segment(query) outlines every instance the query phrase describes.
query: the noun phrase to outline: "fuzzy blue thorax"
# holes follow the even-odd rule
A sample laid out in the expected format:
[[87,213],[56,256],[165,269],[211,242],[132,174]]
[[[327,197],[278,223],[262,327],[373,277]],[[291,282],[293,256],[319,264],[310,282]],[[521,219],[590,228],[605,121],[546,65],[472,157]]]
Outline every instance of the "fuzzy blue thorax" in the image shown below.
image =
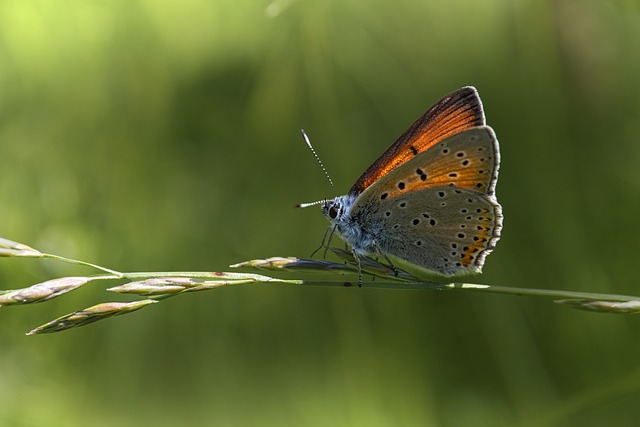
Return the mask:
[[376,240],[372,231],[363,229],[361,225],[354,216],[350,215],[353,206],[356,200],[358,195],[354,194],[348,194],[343,196],[339,196],[333,199],[324,201],[321,206],[322,213],[333,226],[335,233],[351,247],[353,251],[360,255],[371,255],[377,252]]

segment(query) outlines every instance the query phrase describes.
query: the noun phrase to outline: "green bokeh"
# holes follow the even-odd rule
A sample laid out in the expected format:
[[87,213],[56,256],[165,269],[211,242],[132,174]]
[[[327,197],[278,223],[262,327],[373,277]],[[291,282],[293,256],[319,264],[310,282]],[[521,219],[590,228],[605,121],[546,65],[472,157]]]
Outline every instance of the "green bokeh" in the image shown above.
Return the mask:
[[[345,192],[361,172],[418,116],[441,96],[464,85],[476,85],[501,143],[502,164],[497,193],[506,213],[503,236],[478,281],[499,285],[640,294],[636,276],[640,203],[640,85],[640,8],[636,1],[452,1],[237,1],[227,0],[143,1],[0,1],[0,235],[50,252],[94,262],[120,270],[220,270],[234,262],[268,256],[307,255],[318,246],[327,223],[316,209],[294,210],[293,204],[334,195],[299,136],[301,126],[308,132],[340,192]],[[345,426],[635,426],[640,416],[640,318],[577,312],[542,300],[492,295],[379,290],[247,286],[185,296],[131,315],[52,336],[25,337],[21,333],[62,314],[114,297],[91,286],[43,305],[0,310],[0,426],[274,425]],[[5,259],[0,262],[0,288],[17,288],[50,278],[88,272],[51,262]]]

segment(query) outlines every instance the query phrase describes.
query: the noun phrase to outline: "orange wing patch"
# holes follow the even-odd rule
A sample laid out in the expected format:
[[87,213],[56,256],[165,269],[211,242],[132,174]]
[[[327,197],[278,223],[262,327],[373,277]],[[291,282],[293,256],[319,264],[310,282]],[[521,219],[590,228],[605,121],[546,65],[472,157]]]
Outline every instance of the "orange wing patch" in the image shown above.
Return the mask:
[[429,149],[448,137],[471,128],[484,125],[485,120],[481,102],[475,89],[471,87],[465,87],[444,97],[415,122],[409,129],[370,166],[351,188],[350,193],[360,193],[374,182],[419,154]]
[[471,190],[485,194],[493,194],[496,181],[499,158],[495,136],[489,127],[483,126],[457,134],[439,143],[430,149],[428,155],[421,155],[396,170],[382,182],[377,190],[382,200],[387,198],[392,199],[405,194],[429,188],[443,187],[441,194],[445,194],[451,187]]
[[[485,254],[484,252],[488,250],[491,251],[494,247],[491,241],[494,237],[499,236],[499,227],[496,231],[496,220],[485,216],[481,221],[481,225],[476,226],[475,233],[473,237],[474,242],[472,244],[464,246],[460,261],[465,268],[472,264],[483,265]],[[486,214],[490,213],[487,209],[485,213]],[[495,229],[495,234],[493,234]]]

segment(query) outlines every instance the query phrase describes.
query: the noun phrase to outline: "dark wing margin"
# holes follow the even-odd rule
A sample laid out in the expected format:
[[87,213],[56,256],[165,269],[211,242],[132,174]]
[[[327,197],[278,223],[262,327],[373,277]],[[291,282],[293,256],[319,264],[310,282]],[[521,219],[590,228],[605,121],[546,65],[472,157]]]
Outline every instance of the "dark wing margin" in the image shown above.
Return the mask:
[[374,182],[394,169],[435,145],[447,137],[471,128],[484,125],[485,119],[482,104],[476,89],[472,86],[467,86],[451,93],[440,100],[424,114],[402,135],[363,173],[350,190],[350,194],[359,194]]

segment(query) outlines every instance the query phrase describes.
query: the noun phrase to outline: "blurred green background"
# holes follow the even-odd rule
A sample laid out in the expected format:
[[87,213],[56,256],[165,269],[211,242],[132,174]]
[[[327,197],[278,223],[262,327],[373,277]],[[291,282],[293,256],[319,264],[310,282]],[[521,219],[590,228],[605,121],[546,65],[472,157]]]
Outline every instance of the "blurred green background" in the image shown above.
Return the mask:
[[[0,235],[54,253],[94,262],[123,271],[226,270],[230,263],[267,256],[308,256],[318,245],[327,224],[317,209],[295,210],[293,204],[334,195],[300,136],[299,128],[305,128],[342,194],[380,153],[438,98],[466,84],[478,87],[489,121],[501,141],[502,165],[497,193],[506,213],[503,236],[478,282],[501,285],[640,295],[637,277],[640,198],[640,85],[640,5],[634,1],[380,1],[211,0],[161,1],[6,1],[0,1]],[[0,426],[260,425],[265,426],[636,426],[640,411],[640,317],[578,312],[543,300],[494,295],[363,289],[301,288],[278,286],[228,288],[181,297],[138,313],[59,334],[26,338],[23,333],[51,318],[113,298],[97,284],[45,304],[0,310]],[[0,259],[0,288],[19,288],[47,279],[91,272],[48,261]]]

